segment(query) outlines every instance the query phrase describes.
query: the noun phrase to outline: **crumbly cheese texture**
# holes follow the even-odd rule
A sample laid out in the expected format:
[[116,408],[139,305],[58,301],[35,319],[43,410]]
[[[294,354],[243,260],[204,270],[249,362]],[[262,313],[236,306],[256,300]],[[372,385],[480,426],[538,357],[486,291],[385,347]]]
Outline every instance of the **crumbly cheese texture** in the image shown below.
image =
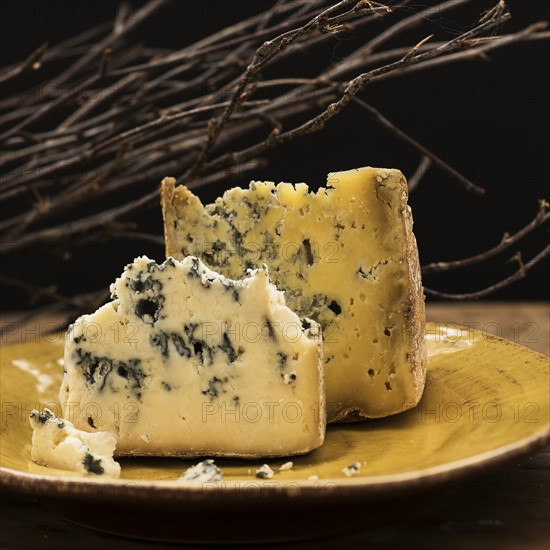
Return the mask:
[[215,465],[213,459],[207,459],[189,468],[179,479],[181,483],[220,483],[224,481],[224,477],[221,469]]
[[104,432],[89,433],[76,429],[72,423],[67,420],[56,417],[47,407],[42,413],[37,410],[33,410],[30,415],[30,423],[33,429],[31,456],[32,460],[42,465],[65,470],[73,470],[84,475],[97,476],[120,477],[120,465],[112,459],[116,444],[116,439],[112,433]]
[[236,188],[229,190],[212,204],[205,206],[184,186],[175,187],[174,178],[165,178],[162,185],[162,199],[167,255],[179,258],[192,254],[199,256],[213,268],[229,277],[239,277],[249,268],[266,263],[275,286],[284,291],[287,304],[300,315],[311,317],[320,323],[323,331],[328,420],[334,422],[387,416],[415,406],[421,397],[425,381],[426,353],[424,338],[425,314],[417,247],[412,230],[412,214],[407,202],[407,183],[400,170],[367,168],[329,174],[327,187],[311,193],[306,184],[252,182],[248,189]]
[[250,272],[244,280],[230,280],[209,269],[194,256],[178,261],[169,259],[160,265],[144,256],[126,266],[122,275],[111,287],[112,300],[93,314],[80,317],[67,331],[64,360],[65,370],[59,398],[72,412],[76,426],[87,431],[110,431],[117,437],[116,455],[193,456],[235,456],[246,457],[285,456],[307,452],[323,444],[325,429],[324,389],[321,330],[318,324],[308,319],[301,319],[285,305],[284,295],[271,284],[266,266]]

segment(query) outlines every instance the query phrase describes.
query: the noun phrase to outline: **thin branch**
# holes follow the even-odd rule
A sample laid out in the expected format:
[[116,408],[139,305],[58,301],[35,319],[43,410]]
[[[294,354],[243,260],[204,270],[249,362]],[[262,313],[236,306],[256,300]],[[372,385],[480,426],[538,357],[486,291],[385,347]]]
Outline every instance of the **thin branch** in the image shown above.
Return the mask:
[[[526,41],[541,40],[549,40],[550,32],[540,32],[548,27],[548,23],[544,21],[533,24],[519,32],[507,35],[491,37],[491,40],[487,42],[474,41],[470,46],[476,46],[469,49],[451,54],[445,57],[445,65],[459,62],[470,61],[489,60],[487,52],[499,49],[514,43]],[[430,70],[438,67],[443,64],[443,58],[439,59],[433,59],[423,64],[407,67],[403,70],[402,75],[421,70]],[[388,78],[394,76],[389,74],[385,76]]]
[[[43,243],[50,243],[88,233],[93,230],[100,229],[104,232],[116,221],[140,210],[151,207],[158,199],[158,188],[148,194],[121,206],[115,207],[93,215],[71,222],[21,235],[21,230],[39,216],[40,209],[34,210],[32,218],[23,220],[23,225],[16,231],[4,238],[5,247],[0,247],[0,255],[10,253],[23,248],[39,246]],[[253,162],[246,163],[202,177],[200,181],[190,186],[206,185],[240,175],[266,165],[262,159],[257,159]],[[59,211],[63,207],[81,202],[87,198],[85,191],[76,187],[74,196],[63,195],[63,202],[51,203],[47,204],[47,209]],[[116,182],[115,186],[119,191],[122,182]],[[147,174],[141,173],[142,178],[147,180]],[[128,184],[132,184],[132,178],[129,178]],[[182,161],[176,161],[175,166]],[[108,189],[103,189],[103,192],[108,192]]]
[[[497,49],[517,43],[544,40],[550,39],[550,32],[543,30],[547,28],[547,22],[538,22],[523,29],[519,32],[495,36],[490,43],[480,44],[476,47],[469,50],[448,55],[441,59],[452,62],[457,61],[472,61],[479,60],[484,58],[484,53],[489,49]],[[411,46],[391,49],[372,54],[362,60],[361,66],[371,66],[397,59],[402,57],[410,51]],[[442,46],[445,42],[438,41],[423,45],[419,49],[420,52],[436,47]],[[414,66],[414,70],[423,70],[431,68],[436,60],[434,60],[418,66]],[[339,76],[342,76],[355,68],[351,66],[339,70]],[[395,76],[400,76],[404,73],[396,73]]]
[[416,150],[424,157],[429,159],[430,161],[448,174],[468,191],[472,192],[478,195],[483,195],[486,190],[476,185],[448,164],[426,147],[421,144],[390,121],[375,108],[357,97],[353,97],[353,101],[368,113],[375,122],[383,126],[402,141],[406,143]]
[[[8,332],[12,332],[14,327],[22,327],[30,321],[39,318],[43,315],[61,312],[65,315],[65,321],[54,327],[49,332],[56,332],[60,330],[64,330],[74,319],[77,316],[96,309],[108,300],[109,296],[109,291],[103,290],[79,294],[71,298],[63,296],[62,299],[32,310],[12,322],[4,323],[0,326],[0,337],[5,336]],[[39,286],[34,288],[39,291]]]
[[65,310],[67,309],[67,305],[62,302],[53,302],[39,308],[35,308],[20,317],[14,321],[0,324],[0,336],[4,342],[4,336],[9,333],[14,331],[14,329],[20,328],[32,320],[39,318],[45,314],[50,314]]
[[[157,184],[164,175],[172,174],[193,189],[216,184],[265,165],[263,152],[320,130],[352,101],[393,134],[420,152],[422,160],[409,182],[412,191],[436,156],[371,107],[357,98],[359,91],[372,82],[459,61],[485,59],[490,50],[516,42],[549,38],[542,22],[513,34],[487,37],[486,33],[509,17],[501,1],[483,15],[475,27],[446,42],[421,40],[409,48],[381,49],[387,42],[447,11],[468,4],[467,0],[443,1],[424,9],[413,6],[414,14],[395,20],[386,6],[364,0],[348,0],[336,3],[325,0],[280,0],[258,14],[176,51],[148,47],[141,43],[124,46],[120,36],[129,32],[128,3],[122,6],[114,20],[47,50],[40,60],[65,60],[65,64],[52,81],[5,96],[0,107],[9,110],[1,119],[4,140],[0,160],[5,168],[0,184],[0,200],[16,206],[0,225],[4,246],[0,252],[8,257],[14,250],[70,241],[74,244],[104,239],[129,238],[160,244],[160,237],[136,231],[137,211],[157,205]],[[304,78],[310,71],[289,75],[281,59],[307,63],[309,51],[338,37],[340,30],[358,35],[367,24],[378,26],[345,60],[328,62],[316,78]],[[74,81],[74,88],[44,94],[44,85]],[[276,64],[277,77],[266,80],[263,70]],[[464,180],[440,160],[438,165],[460,182]],[[393,13],[413,3],[403,0],[392,4]],[[86,205],[86,216],[77,218],[80,206]],[[3,76],[21,65],[14,64],[3,71]],[[163,3],[159,0],[147,3],[143,9]],[[39,132],[33,131],[38,120],[44,128]],[[347,74],[346,83],[336,76]],[[105,198],[111,202],[105,211]],[[251,98],[255,92],[263,99]],[[213,150],[220,156],[211,159]],[[143,15],[143,23],[152,12]]]
[[361,74],[349,82],[342,96],[336,101],[332,103],[322,112],[306,122],[286,132],[272,136],[260,143],[243,150],[226,154],[211,162],[207,167],[217,170],[226,165],[238,162],[244,162],[274,147],[288,142],[305,135],[322,130],[327,122],[340,113],[364,87],[368,83],[384,75],[433,58],[455,50],[468,47],[469,40],[501,23],[509,18],[509,13],[499,10],[494,17],[478,25],[469,31],[439,47],[420,54],[409,56],[405,55],[399,60]]
[[[280,52],[283,51],[304,34],[320,28],[324,25],[339,24],[343,21],[364,14],[363,7],[368,4],[362,0],[356,3],[356,0],[342,0],[335,5],[322,12],[300,28],[279,35],[276,39],[264,43],[256,52],[252,61],[241,78],[230,102],[220,117],[209,126],[208,137],[207,141],[194,164],[186,174],[183,180],[191,180],[198,174],[205,164],[208,155],[213,148],[222,130],[232,115],[246,98],[255,90],[249,86],[256,74],[272,59]],[[339,17],[330,18],[332,14],[352,3],[356,4],[353,8]]]
[[415,190],[420,182],[421,181],[432,164],[432,161],[427,156],[422,156],[420,161],[415,171],[412,176],[408,178],[408,189],[409,193]]
[[[95,94],[85,103],[62,122],[58,125],[57,130],[62,131],[70,127],[76,122],[80,120],[93,109],[97,109],[102,104],[112,99],[114,95],[122,93],[126,87],[132,84],[137,80],[144,77],[139,73],[131,74],[119,80],[113,84],[107,89],[103,91],[99,94]],[[104,73],[101,69],[99,73]]]
[[81,308],[84,304],[88,304],[91,298],[96,299],[100,295],[108,295],[108,291],[104,290],[99,292],[94,292],[71,297],[64,296],[57,291],[57,286],[46,287],[42,287],[35,285],[16,279],[2,275],[0,275],[0,283],[13,288],[17,288],[22,290],[29,294],[32,300],[35,301],[41,298],[48,298],[66,307],[66,306]]
[[110,237],[114,239],[129,240],[137,240],[147,242],[164,247],[165,243],[164,236],[138,232],[134,231],[118,231],[111,234]]
[[323,76],[327,78],[332,79],[341,77],[341,75],[362,65],[365,60],[371,55],[374,50],[398,35],[421,24],[436,15],[440,15],[446,12],[472,2],[472,0],[448,0],[422,10],[410,16],[400,20],[383,32],[378,34],[364,45],[349,56],[341,63],[335,66]]
[[130,213],[149,207],[158,200],[158,187],[155,190],[145,195],[122,206],[120,206],[83,218],[79,220],[66,223],[58,226],[37,231],[33,233],[25,235],[10,242],[4,243],[7,245],[0,249],[0,255],[9,252],[43,243],[48,243],[66,239],[93,229],[107,225]]
[[[150,0],[147,4],[140,9],[128,22],[123,28],[114,31],[109,36],[102,40],[87,53],[59,76],[49,83],[49,89],[57,90],[65,82],[71,78],[107,48],[120,39],[122,35],[137,27],[140,24],[155,11],[165,4],[167,0]],[[32,114],[7,131],[0,135],[0,142],[5,140],[14,135],[21,130],[26,128],[31,124],[41,119],[70,98],[91,87],[101,80],[104,75],[99,73],[90,77],[79,85],[74,88],[67,91],[50,103],[37,110]]]
[[79,84],[73,89],[69,89],[50,102],[39,107],[35,110],[26,118],[11,128],[0,135],[0,142],[2,142],[17,134],[22,130],[27,128],[31,124],[40,120],[71,98],[76,96],[85,90],[96,84],[100,79],[100,75],[97,74],[90,77]]
[[[112,27],[112,23],[107,21],[80,33],[47,49],[40,60],[42,66],[47,62],[77,55],[88,52],[90,48],[90,44],[81,45],[88,41],[96,38],[108,30]],[[11,71],[17,68],[19,64],[13,64],[5,68],[5,72]],[[4,103],[0,102],[0,107],[5,107]]]
[[488,250],[477,255],[459,260],[443,262],[437,262],[426,265],[422,267],[422,274],[428,274],[452,270],[469,266],[485,261],[499,254],[510,247],[550,219],[549,204],[547,201],[541,199],[538,213],[532,221],[512,235],[505,233],[499,244]]
[[0,74],[0,84],[2,84],[17,77],[31,69],[36,70],[40,68],[40,63],[48,48],[48,44],[44,43],[36,50],[22,63],[11,70]]
[[[131,17],[127,18],[123,21],[118,19],[111,33],[96,44],[82,57],[80,58],[50,83],[50,86],[55,89],[59,88],[63,83],[71,80],[76,74],[104,52],[108,48],[121,39],[121,37],[136,28],[146,20],[152,14],[168,2],[165,0],[150,0]],[[120,9],[125,9],[123,3]]]
[[521,263],[518,270],[510,276],[488,287],[478,291],[466,293],[450,293],[436,290],[424,287],[424,291],[427,295],[435,297],[453,300],[470,300],[483,298],[498,291],[524,278],[531,269],[545,258],[550,255],[550,245],[547,246],[526,264]]
[[[265,16],[265,12],[228,27],[179,51],[170,54],[161,59],[155,59],[147,63],[126,67],[112,73],[119,76],[138,71],[155,71],[165,69],[196,58],[233,48],[247,41],[265,37],[277,32],[288,28],[312,17],[311,11],[296,18],[292,17],[268,29],[258,31],[254,33],[247,33],[247,29],[259,23]],[[304,5],[304,1],[283,3],[278,9],[271,10],[273,14],[290,10],[298,5]],[[314,4],[309,0],[305,0],[305,3]],[[315,7],[313,13],[319,10]]]

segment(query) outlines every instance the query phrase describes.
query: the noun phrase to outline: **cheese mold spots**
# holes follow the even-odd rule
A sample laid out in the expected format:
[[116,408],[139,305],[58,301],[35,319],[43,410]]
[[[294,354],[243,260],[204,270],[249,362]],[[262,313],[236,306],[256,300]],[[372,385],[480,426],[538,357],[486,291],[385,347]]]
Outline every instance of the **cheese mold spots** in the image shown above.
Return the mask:
[[120,477],[120,465],[112,459],[116,444],[116,439],[112,433],[103,432],[89,433],[76,429],[70,421],[55,416],[47,407],[42,413],[34,409],[30,415],[30,424],[33,429],[31,457],[33,461],[46,466],[66,470],[72,470],[84,475],[94,476]]
[[401,412],[418,404],[424,387],[426,368],[426,351],[424,339],[425,315],[417,247],[412,228],[412,214],[407,202],[407,182],[399,170],[365,168],[329,174],[326,187],[310,193],[308,185],[252,181],[248,189],[232,188],[213,203],[206,206],[184,186],[175,186],[174,178],[166,178],[161,185],[167,256],[182,258],[190,254],[200,257],[225,276],[239,278],[249,269],[265,263],[277,288],[285,291],[286,303],[301,316],[307,316],[320,323],[323,331],[328,420],[334,422],[385,416]]
[[59,397],[77,428],[90,432],[105,431],[113,433],[117,440],[116,455],[193,456],[231,456],[250,457],[285,456],[307,452],[323,444],[325,429],[325,400],[320,327],[314,320],[299,317],[285,305],[284,294],[270,282],[267,267],[251,270],[240,280],[229,279],[211,270],[196,257],[187,257],[181,261],[170,258],[160,265],[146,257],[141,257],[125,267],[123,274],[111,287],[112,300],[92,314],[80,317],[67,331],[64,360],[65,372]]

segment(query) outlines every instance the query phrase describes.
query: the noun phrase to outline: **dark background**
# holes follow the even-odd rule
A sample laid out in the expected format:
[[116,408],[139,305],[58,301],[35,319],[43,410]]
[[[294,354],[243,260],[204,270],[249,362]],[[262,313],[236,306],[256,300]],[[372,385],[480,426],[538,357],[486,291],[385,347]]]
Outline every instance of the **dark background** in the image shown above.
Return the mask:
[[[513,232],[529,222],[537,211],[539,198],[548,197],[548,150],[549,94],[548,41],[513,45],[490,53],[491,63],[480,60],[417,73],[372,84],[360,95],[387,117],[487,191],[482,199],[468,193],[447,175],[432,167],[410,198],[422,263],[456,259],[476,254],[498,243],[505,231]],[[364,113],[351,105],[321,133],[301,138],[266,155],[270,165],[245,176],[242,181],[228,181],[226,187],[247,184],[250,179],[306,181],[313,187],[323,184],[328,172],[366,165],[400,168],[408,177],[414,172],[419,159],[416,153],[373,124]],[[2,65],[24,58],[46,40],[53,44],[114,16],[118,2],[64,0],[58,1],[2,0],[0,7],[0,48]],[[143,253],[162,261],[162,247],[144,243],[116,241],[72,250],[70,263],[44,256],[22,256],[1,268],[7,275],[24,277],[45,284],[57,284],[64,295],[108,286],[132,258]],[[273,4],[256,0],[182,0],[171,3],[169,16],[159,12],[129,37],[156,46],[181,47]],[[426,286],[453,292],[477,290],[511,274],[516,266],[508,261],[515,248],[484,265],[425,278]],[[439,39],[454,36],[493,2],[478,1],[465,8],[450,13],[392,42],[391,46],[407,45],[436,30]],[[547,260],[532,270],[526,279],[492,296],[493,299],[547,299],[549,267]],[[372,37],[373,27],[335,39],[327,48],[310,52],[306,65],[312,76],[331,59],[335,62],[349,50]],[[513,18],[502,31],[514,30],[536,21],[550,19],[550,2],[539,0],[509,0]],[[545,226],[520,244],[525,262],[543,248],[548,240],[548,230]],[[162,232],[160,207],[141,218],[141,229]],[[3,291],[2,308],[19,309],[24,306],[24,293]],[[223,190],[223,184],[198,194],[207,201]],[[284,67],[285,75],[294,68]],[[136,8],[144,2],[131,2]]]

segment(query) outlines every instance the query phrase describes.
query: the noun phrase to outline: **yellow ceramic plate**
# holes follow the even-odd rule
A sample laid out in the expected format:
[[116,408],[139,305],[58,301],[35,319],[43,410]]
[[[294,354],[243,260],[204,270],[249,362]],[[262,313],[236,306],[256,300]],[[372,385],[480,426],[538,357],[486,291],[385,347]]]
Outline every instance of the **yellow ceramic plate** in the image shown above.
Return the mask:
[[[70,519],[95,528],[141,537],[200,541],[280,539],[331,533],[365,526],[417,507],[444,483],[540,447],[550,440],[550,383],[548,358],[519,345],[474,331],[429,324],[428,328],[429,372],[424,396],[418,408],[393,417],[356,424],[330,426],[324,447],[305,456],[293,458],[293,469],[277,472],[284,460],[267,460],[276,472],[272,480],[257,480],[253,474],[262,461],[217,459],[227,482],[196,487],[182,486],[175,481],[192,462],[179,459],[121,459],[122,475],[120,480],[96,479],[36,465],[30,459],[31,431],[27,416],[32,408],[55,404],[62,371],[63,337],[57,336],[2,348],[0,373],[2,414],[0,438],[1,486],[10,491],[38,497],[46,505]],[[357,461],[363,466],[355,477],[345,478],[341,469]]]

